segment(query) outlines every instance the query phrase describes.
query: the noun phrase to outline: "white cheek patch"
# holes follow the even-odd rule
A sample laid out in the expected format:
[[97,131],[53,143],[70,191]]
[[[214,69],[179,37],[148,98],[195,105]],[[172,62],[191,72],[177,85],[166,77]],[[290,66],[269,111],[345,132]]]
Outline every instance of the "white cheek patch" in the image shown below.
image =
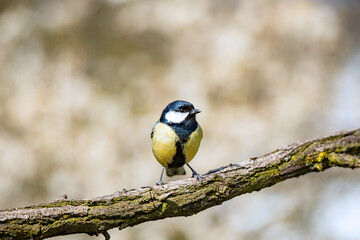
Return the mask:
[[180,123],[186,119],[186,117],[190,114],[188,113],[184,113],[172,111],[169,111],[171,112],[166,113],[165,117],[167,120],[168,121],[172,123]]

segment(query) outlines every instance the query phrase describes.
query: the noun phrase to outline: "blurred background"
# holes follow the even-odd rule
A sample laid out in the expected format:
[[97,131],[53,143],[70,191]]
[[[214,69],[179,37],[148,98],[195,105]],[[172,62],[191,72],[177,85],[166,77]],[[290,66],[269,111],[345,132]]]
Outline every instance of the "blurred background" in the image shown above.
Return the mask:
[[[203,111],[197,118],[204,130],[204,139],[192,166],[200,173],[228,164],[240,162],[269,152],[300,140],[310,139],[360,127],[360,2],[355,0],[334,1],[316,0],[259,0],[251,1],[217,0],[179,1],[157,0],[153,1],[97,0],[70,1],[36,0],[21,1],[0,0],[0,209],[16,207],[53,201],[65,193],[72,199],[90,198],[112,193],[118,190],[154,185],[162,169],[151,153],[150,131],[164,107],[170,102],[177,99],[187,100]],[[191,217],[176,218],[146,223],[119,231],[115,229],[109,231],[113,239],[173,239],[177,240],[198,239],[360,239],[360,172],[347,169],[331,169],[322,173],[314,173],[284,182],[255,193],[244,195]],[[98,239],[84,234],[53,238],[58,240],[73,239]]]

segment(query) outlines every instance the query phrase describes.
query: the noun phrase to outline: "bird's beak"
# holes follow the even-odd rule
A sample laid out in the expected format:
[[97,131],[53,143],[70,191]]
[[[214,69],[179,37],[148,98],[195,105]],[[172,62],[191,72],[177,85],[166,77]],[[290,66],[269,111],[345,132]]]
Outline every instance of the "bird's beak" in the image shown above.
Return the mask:
[[198,109],[194,109],[190,112],[191,114],[192,115],[193,115],[197,114],[201,112],[202,111]]

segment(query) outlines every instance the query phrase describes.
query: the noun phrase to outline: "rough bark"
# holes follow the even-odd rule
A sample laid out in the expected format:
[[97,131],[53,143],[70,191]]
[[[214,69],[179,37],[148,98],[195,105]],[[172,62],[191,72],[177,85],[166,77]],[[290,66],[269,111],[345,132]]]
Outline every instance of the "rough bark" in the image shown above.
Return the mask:
[[150,186],[137,189],[120,191],[113,194],[92,199],[76,200],[67,200],[65,196],[54,202],[20,208],[9,209],[0,211],[0,239],[41,239],[68,234],[85,233],[92,235],[104,234],[106,240],[110,238],[107,230],[117,227],[121,229],[148,221],[180,216],[190,216],[213,206],[218,205],[237,196],[266,188],[286,179],[299,176],[311,172],[319,172],[334,166],[354,169],[360,167],[360,129],[357,129],[318,139],[295,143],[260,157],[252,158],[240,164],[242,165],[233,164],[210,171],[203,176],[203,183],[201,184],[195,179],[189,179],[171,182],[161,186]]

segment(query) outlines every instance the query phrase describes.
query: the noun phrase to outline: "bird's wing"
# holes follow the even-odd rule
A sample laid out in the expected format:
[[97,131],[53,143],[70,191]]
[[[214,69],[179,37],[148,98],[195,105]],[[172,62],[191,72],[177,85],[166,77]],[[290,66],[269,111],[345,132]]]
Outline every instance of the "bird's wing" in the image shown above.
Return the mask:
[[151,136],[150,134],[151,140],[153,137],[154,130],[155,126],[160,122],[158,120],[154,125],[151,132]]

